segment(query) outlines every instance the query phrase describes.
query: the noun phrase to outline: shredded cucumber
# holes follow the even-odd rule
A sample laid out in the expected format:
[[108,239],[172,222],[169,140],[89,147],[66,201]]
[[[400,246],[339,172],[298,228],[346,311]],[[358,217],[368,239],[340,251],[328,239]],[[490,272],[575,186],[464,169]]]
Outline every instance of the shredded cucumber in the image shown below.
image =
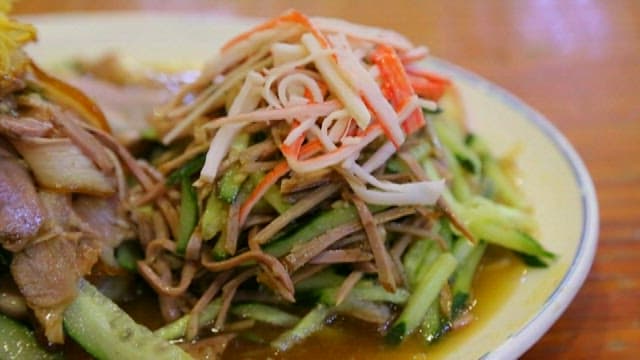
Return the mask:
[[0,359],[15,359],[54,360],[63,359],[62,354],[50,353],[43,349],[38,343],[32,330],[12,319],[0,313]]
[[98,290],[85,280],[81,280],[78,295],[74,301],[66,310],[64,316],[64,326],[68,334],[88,352],[99,360],[112,360],[137,359],[162,360],[191,359],[191,357],[179,347],[170,343],[155,335],[148,329],[132,320],[129,316],[107,297],[101,294]]

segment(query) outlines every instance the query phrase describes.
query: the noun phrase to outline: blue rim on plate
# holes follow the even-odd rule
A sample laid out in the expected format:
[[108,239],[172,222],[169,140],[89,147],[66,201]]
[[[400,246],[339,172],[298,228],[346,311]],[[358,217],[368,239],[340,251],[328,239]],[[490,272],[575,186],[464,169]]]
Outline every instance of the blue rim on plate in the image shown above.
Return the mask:
[[[574,179],[580,192],[581,205],[583,214],[579,241],[576,253],[569,268],[557,286],[545,301],[538,313],[521,328],[509,336],[504,343],[494,350],[483,355],[480,359],[492,359],[517,358],[534,345],[565,311],[586,279],[593,261],[597,245],[599,229],[598,204],[594,184],[582,160],[573,147],[562,133],[545,117],[508,91],[474,73],[441,59],[430,57],[426,62],[431,67],[443,73],[455,78],[461,79],[486,95],[494,98],[520,113],[528,121],[534,125],[549,138],[562,155],[567,165],[571,170]],[[557,307],[551,311],[550,306],[553,304]]]
[[[517,358],[534,344],[552,325],[568,306],[585,280],[594,258],[597,243],[598,229],[598,206],[593,183],[584,164],[574,149],[563,135],[542,115],[506,90],[475,74],[443,60],[431,57],[426,62],[428,66],[444,74],[460,80],[482,94],[499,102],[521,115],[524,121],[531,124],[545,136],[555,148],[567,166],[577,189],[582,213],[579,240],[571,263],[549,295],[535,313],[493,350],[481,357],[490,359]],[[259,20],[254,18],[234,18],[227,16],[206,16],[202,14],[188,13],[169,14],[160,13],[114,12],[109,14],[93,13],[76,13],[26,17],[30,21],[52,30],[56,28],[75,32],[78,24],[91,27],[109,47],[114,45],[111,38],[99,31],[113,29],[113,22],[123,21],[129,27],[134,25],[142,27],[140,34],[127,34],[126,39],[137,44],[148,44],[141,40],[147,26],[176,20],[182,24],[188,24],[190,30],[196,33],[210,25],[225,30],[241,23],[244,27]],[[56,49],[55,56],[60,56],[80,50],[94,50],[66,40],[44,31],[42,39],[46,41],[50,34],[53,42],[67,45]],[[152,49],[151,54],[166,52],[166,41],[172,41],[181,37],[170,32],[167,26],[162,26],[165,38]],[[203,57],[200,48],[188,54],[192,57],[207,58],[208,52]],[[147,52],[135,48],[137,56],[148,56]],[[98,43],[98,47],[102,47],[106,44]],[[211,49],[213,42],[207,42]]]

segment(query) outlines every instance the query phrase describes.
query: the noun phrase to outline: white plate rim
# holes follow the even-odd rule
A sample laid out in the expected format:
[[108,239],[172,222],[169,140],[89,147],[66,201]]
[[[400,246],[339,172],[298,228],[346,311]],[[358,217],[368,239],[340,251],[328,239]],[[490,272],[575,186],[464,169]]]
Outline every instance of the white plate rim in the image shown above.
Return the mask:
[[[431,57],[428,61],[430,65],[465,81],[520,114],[524,119],[532,124],[548,138],[560,153],[568,166],[580,193],[580,200],[583,213],[581,228],[576,252],[568,269],[558,284],[535,315],[518,330],[510,335],[501,345],[480,357],[483,359],[509,359],[518,358],[534,345],[556,321],[562,315],[586,280],[593,262],[598,244],[599,226],[598,204],[594,184],[584,163],[577,152],[564,135],[545,116],[505,89],[481,76],[454,64],[436,57]],[[64,20],[71,21],[75,18],[91,18],[93,22],[106,19],[139,17],[143,18],[180,16],[192,19],[221,19],[227,22],[253,23],[261,19],[256,18],[236,16],[228,14],[210,14],[187,11],[168,12],[164,11],[128,11],[86,12],[81,11],[64,13],[18,16],[24,21],[36,23]]]
[[489,97],[493,97],[520,114],[537,128],[549,139],[561,154],[571,171],[580,193],[580,197],[583,214],[580,237],[575,255],[567,271],[557,286],[544,302],[539,311],[525,324],[517,331],[512,334],[499,346],[494,350],[483,355],[480,359],[511,359],[520,357],[539,340],[564,312],[575,297],[589,274],[595,255],[598,243],[599,227],[598,202],[594,185],[591,177],[582,159],[568,140],[546,117],[519,98],[500,86],[493,83],[479,75],[447,61],[432,56],[428,61],[431,65],[464,80],[485,92]]

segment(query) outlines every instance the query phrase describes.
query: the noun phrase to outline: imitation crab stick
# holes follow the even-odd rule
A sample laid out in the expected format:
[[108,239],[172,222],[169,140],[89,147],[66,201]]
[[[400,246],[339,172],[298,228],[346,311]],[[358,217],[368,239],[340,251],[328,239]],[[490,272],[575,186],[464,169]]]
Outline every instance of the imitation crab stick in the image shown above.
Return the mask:
[[300,12],[292,9],[275,18],[269,20],[255,27],[250,30],[235,37],[230,40],[222,47],[222,52],[245,40],[254,34],[262,31],[274,28],[287,23],[292,23],[301,25],[308,29],[320,43],[323,48],[327,48],[329,46],[325,37],[310,20],[309,18]]
[[[381,85],[383,93],[394,107],[396,111],[400,110],[405,104],[415,93],[408,76],[401,61],[396,52],[393,48],[387,45],[379,45],[372,55],[372,60],[378,67],[382,81]],[[422,112],[417,108],[402,125],[403,130],[409,135],[424,126],[425,121]]]

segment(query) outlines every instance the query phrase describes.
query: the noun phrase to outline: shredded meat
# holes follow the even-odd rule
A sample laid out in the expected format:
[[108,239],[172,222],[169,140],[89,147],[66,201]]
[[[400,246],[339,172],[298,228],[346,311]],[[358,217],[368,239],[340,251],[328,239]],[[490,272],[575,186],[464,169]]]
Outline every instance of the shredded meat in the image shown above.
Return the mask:
[[98,248],[96,243],[76,233],[63,233],[57,237],[31,245],[14,256],[11,266],[11,272],[17,285],[40,322],[44,326],[45,334],[50,342],[63,343],[62,319],[63,312],[67,305],[72,302],[76,295],[76,285],[79,279],[88,272],[97,260]]
[[46,135],[51,131],[53,127],[50,123],[37,120],[37,119],[26,117],[17,118],[5,115],[0,115],[0,134],[3,134],[9,137],[16,138],[24,136],[33,137],[41,137]]
[[70,112],[61,111],[56,109],[53,112],[55,123],[61,127],[63,131],[82,152],[86,156],[91,159],[100,170],[107,175],[112,173],[114,169],[113,163],[105,150],[99,142],[87,131],[77,123],[76,119],[74,119]]
[[17,157],[0,147],[0,194],[0,243],[7,249],[14,252],[24,249],[32,238],[38,233],[44,221],[44,213],[34,185],[26,167],[21,164]]
[[364,202],[358,198],[354,198],[353,202],[357,209],[363,227],[368,238],[370,247],[374,256],[379,275],[379,280],[385,289],[391,292],[395,291],[396,287],[396,284],[394,276],[394,264],[384,244],[384,237],[381,235],[382,231],[378,228],[373,216]]
[[350,299],[350,301],[342,303],[336,309],[339,313],[348,315],[355,318],[372,323],[381,325],[388,321],[391,316],[391,310],[386,305],[354,299]]
[[331,264],[346,263],[363,262],[368,261],[373,259],[373,255],[370,253],[357,248],[354,249],[327,250],[321,253],[310,260],[310,263],[315,264]]
[[285,226],[304,214],[334,194],[339,190],[339,186],[335,185],[329,185],[313,192],[303,199],[299,201],[294,205],[275,219],[254,236],[251,238],[251,242],[258,244],[263,244],[270,240],[278,231],[282,230]]
[[290,178],[285,178],[281,183],[281,191],[283,194],[287,194],[310,189],[327,184],[338,179],[330,169],[324,169],[306,174],[295,174]]
[[349,294],[355,285],[363,276],[363,272],[359,271],[352,271],[349,275],[344,281],[341,285],[337,294],[336,295],[336,305],[340,305]]
[[[289,254],[284,257],[284,262],[288,269],[294,271],[298,269],[308,262],[314,257],[332,245],[339,240],[362,229],[362,223],[358,220],[354,220],[329,230],[305,243],[294,247]],[[378,213],[373,218],[374,222],[380,224],[414,213],[414,209],[410,208],[398,207]]]
[[231,269],[252,260],[258,262],[261,266],[262,271],[261,274],[269,274],[265,282],[270,287],[281,294],[285,299],[291,299],[294,291],[293,284],[289,275],[281,262],[272,256],[265,253],[258,249],[242,253],[227,260],[217,262],[211,261],[207,255],[203,254],[201,262],[204,267],[211,271],[215,272],[227,270]]
[[186,343],[181,345],[185,351],[186,351],[197,359],[219,359],[222,355],[228,345],[238,334],[232,333],[225,333],[225,334],[214,336],[192,343]]

